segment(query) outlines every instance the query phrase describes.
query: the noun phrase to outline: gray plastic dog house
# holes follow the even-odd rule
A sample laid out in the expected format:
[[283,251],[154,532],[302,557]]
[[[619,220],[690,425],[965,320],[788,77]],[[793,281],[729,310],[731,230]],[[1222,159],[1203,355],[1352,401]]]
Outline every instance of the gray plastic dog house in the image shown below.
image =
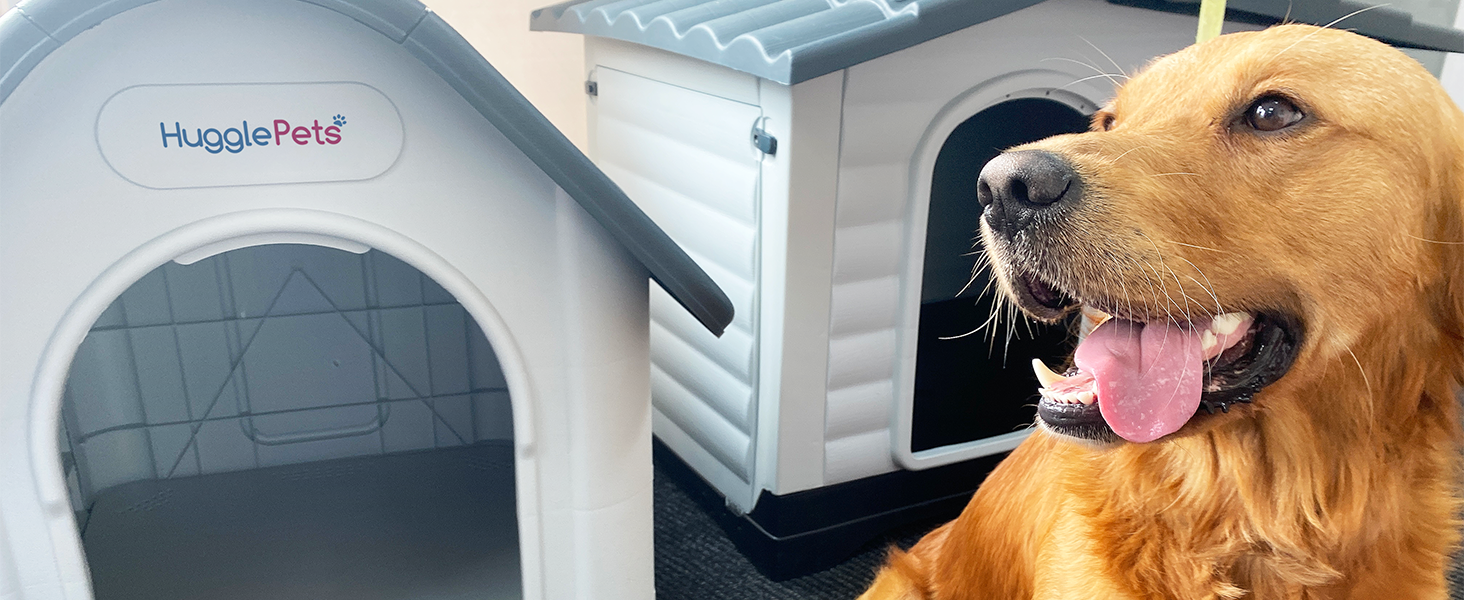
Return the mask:
[[[976,174],[1002,148],[1087,127],[1087,116],[1110,97],[1123,73],[1193,42],[1198,2],[1071,0],[668,0],[627,1],[571,0],[533,12],[532,29],[585,34],[590,155],[729,292],[739,315],[721,340],[705,334],[656,291],[652,296],[654,430],[661,441],[732,506],[723,522],[754,560],[776,577],[825,566],[892,524],[955,513],[996,460],[1023,439],[1033,418],[1031,357],[1064,353],[1065,334],[1059,327],[1017,336],[981,330],[991,307],[984,276],[972,281]],[[1325,25],[1352,13],[1341,25],[1401,46],[1462,51],[1464,33],[1414,23],[1407,13],[1352,2],[1231,0],[1228,29],[1257,28],[1283,19]]]
[[712,336],[733,320],[730,302],[708,276],[452,29],[415,0],[28,0],[0,19],[0,484],[0,599],[83,600],[96,597],[650,598],[653,591],[647,278],[655,279]]

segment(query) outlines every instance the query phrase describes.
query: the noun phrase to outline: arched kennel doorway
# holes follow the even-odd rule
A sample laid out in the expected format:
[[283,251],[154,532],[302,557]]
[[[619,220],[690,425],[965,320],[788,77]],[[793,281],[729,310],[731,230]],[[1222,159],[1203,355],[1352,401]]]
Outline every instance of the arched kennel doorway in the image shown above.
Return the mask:
[[956,127],[941,146],[932,175],[922,277],[910,451],[918,452],[1011,433],[1033,424],[1037,384],[1030,367],[1031,357],[1041,357],[1056,365],[1070,349],[1066,328],[1025,322],[1019,314],[991,316],[997,293],[986,270],[977,271],[981,209],[976,199],[977,178],[984,164],[1008,148],[1059,134],[1086,131],[1089,118],[1069,104],[1039,96],[1005,100],[979,112]]
[[484,332],[458,301],[430,277],[384,251],[357,253],[312,245],[274,244],[241,248],[185,264],[171,262],[154,269],[123,292],[91,327],[71,366],[60,412],[62,461],[96,598],[262,598],[311,597],[392,598],[516,598],[522,594],[515,494],[514,428],[507,381]]

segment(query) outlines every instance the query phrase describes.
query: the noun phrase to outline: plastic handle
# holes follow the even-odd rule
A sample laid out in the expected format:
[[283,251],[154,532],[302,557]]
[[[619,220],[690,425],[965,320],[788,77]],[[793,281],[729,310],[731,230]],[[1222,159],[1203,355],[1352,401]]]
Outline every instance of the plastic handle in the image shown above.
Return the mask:
[[271,446],[294,444],[367,435],[381,430],[389,419],[391,408],[387,405],[380,405],[378,409],[377,417],[367,423],[322,429],[278,434],[270,434],[259,431],[254,425],[252,417],[239,421],[244,435],[257,444]]

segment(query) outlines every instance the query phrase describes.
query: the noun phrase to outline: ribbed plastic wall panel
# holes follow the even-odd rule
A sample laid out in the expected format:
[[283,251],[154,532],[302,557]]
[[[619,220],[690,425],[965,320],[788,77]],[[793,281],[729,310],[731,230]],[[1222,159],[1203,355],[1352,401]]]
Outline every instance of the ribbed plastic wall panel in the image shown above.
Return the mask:
[[735,307],[735,320],[720,339],[711,335],[659,288],[651,288],[652,403],[658,414],[657,431],[676,450],[686,440],[714,458],[721,472],[703,474],[731,498],[749,496],[756,411],[759,228],[759,156],[751,141],[751,131],[762,113],[759,108],[600,66],[596,71],[598,91],[592,153],[598,165],[724,289]]
[[[895,470],[891,452],[890,410],[895,400],[897,333],[900,323],[903,277],[909,203],[906,189],[911,150],[901,142],[924,129],[925,123],[914,116],[917,99],[929,104],[941,96],[927,98],[934,84],[928,81],[871,94],[863,86],[870,85],[861,67],[851,70],[846,82],[845,126],[842,132],[830,312],[828,379],[825,431],[825,484],[834,484]],[[859,95],[847,94],[849,85],[859,85]]]
[[399,260],[378,251],[357,254],[315,246],[273,245],[236,250],[187,265],[170,263],[150,273],[127,290],[94,325],[73,363],[63,403],[63,446],[76,509],[83,510],[98,491],[131,481],[180,477],[331,459],[470,445],[478,441],[513,439],[509,397],[499,365],[483,334],[455,299],[430,279]]
[[[895,353],[901,283],[900,272],[907,207],[902,196],[883,180],[902,181],[903,157],[892,154],[879,157],[878,144],[857,148],[846,147],[840,184],[841,196],[836,217],[833,282],[829,336],[828,393],[825,439],[825,483],[837,483],[892,470],[889,410],[894,400]],[[850,165],[850,154],[876,154],[857,157],[863,164]],[[866,201],[862,203],[847,201],[851,197]],[[857,190],[863,185],[870,185],[863,193]]]

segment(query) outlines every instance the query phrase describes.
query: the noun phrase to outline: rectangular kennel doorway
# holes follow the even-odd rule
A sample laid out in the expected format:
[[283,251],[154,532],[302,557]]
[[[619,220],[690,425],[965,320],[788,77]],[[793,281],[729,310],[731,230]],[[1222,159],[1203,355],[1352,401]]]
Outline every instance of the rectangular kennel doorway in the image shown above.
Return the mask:
[[188,264],[167,263],[137,281],[95,322],[72,365],[63,399],[60,452],[97,599],[292,598],[412,599],[515,598],[522,596],[514,479],[513,429],[507,384],[483,332],[458,302],[429,277],[383,251],[355,253],[317,246],[280,244],[237,249]]

